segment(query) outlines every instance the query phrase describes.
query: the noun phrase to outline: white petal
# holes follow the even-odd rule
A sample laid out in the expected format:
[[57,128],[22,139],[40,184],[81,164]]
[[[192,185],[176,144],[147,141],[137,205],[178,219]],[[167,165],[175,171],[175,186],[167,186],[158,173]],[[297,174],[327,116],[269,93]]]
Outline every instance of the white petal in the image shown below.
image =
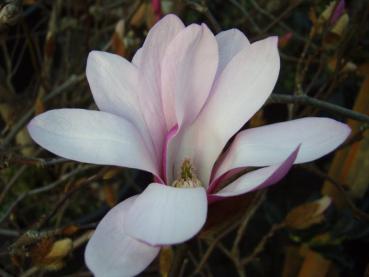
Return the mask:
[[125,59],[117,55],[100,51],[92,51],[89,55],[87,61],[86,75],[92,91],[96,104],[100,110],[122,116],[132,121],[138,120],[142,121],[137,94],[139,79],[137,68]]
[[95,111],[79,109],[60,109],[58,110],[52,110],[37,116],[29,123],[28,130],[31,136],[39,145],[53,153],[60,156],[77,161],[96,164],[113,165],[140,169],[148,171],[158,175],[158,168],[149,152],[146,148],[141,136],[135,127],[129,121],[115,115],[99,111]]
[[217,44],[214,36],[208,28],[204,25],[200,25],[192,24],[186,28],[175,37],[167,48],[162,64],[162,73],[161,77],[162,83],[162,95],[164,110],[167,120],[167,128],[171,129],[177,122],[180,127],[184,124],[190,124],[196,118],[204,104],[210,92],[213,83],[218,62],[218,53]]
[[287,174],[294,162],[299,150],[298,146],[281,164],[275,165],[270,166],[255,170],[240,177],[213,195],[220,197],[229,197],[238,195],[246,193],[257,189],[261,189],[278,182]]
[[136,65],[136,66],[140,64],[141,63],[142,49],[143,48],[139,48],[134,55],[132,59],[132,64]]
[[134,57],[133,61],[138,67],[140,76],[138,97],[140,102],[141,108],[146,124],[150,131],[151,137],[155,147],[156,155],[161,156],[163,149],[164,136],[168,130],[166,126],[161,95],[161,64],[165,51],[170,43],[178,33],[184,29],[184,25],[178,17],[174,15],[167,15],[156,24],[149,32],[142,48],[138,50],[137,57]]
[[180,148],[176,157],[174,172],[178,172],[181,164],[183,160],[190,157],[194,165],[198,172],[200,179],[204,184],[208,183],[213,165],[219,155],[229,139],[237,132],[262,105],[270,94],[276,82],[279,71],[279,56],[277,46],[277,39],[273,37],[260,41],[256,42],[242,50],[231,60],[222,72],[214,85],[212,93],[195,123],[186,131],[180,144]]
[[229,30],[220,32],[216,35],[216,39],[218,44],[219,52],[219,63],[217,73],[218,76],[222,72],[226,65],[231,61],[234,56],[247,47],[250,47],[250,43],[244,34],[237,29],[231,29]]
[[138,98],[139,84],[139,76],[138,69],[125,59],[117,55],[100,51],[93,51],[88,55],[86,74],[94,99],[99,110],[121,116],[131,121],[141,133],[149,150],[154,153],[150,134],[146,126],[141,110]]
[[266,166],[280,163],[297,145],[302,144],[297,157],[295,163],[300,163],[309,162],[319,158],[329,153],[339,146],[346,139],[350,132],[350,128],[345,124],[339,122],[328,118],[318,118],[311,117],[278,123],[250,129],[240,132],[235,139],[218,170],[216,176],[219,176],[228,171],[234,168],[253,166]]
[[177,188],[156,183],[152,183],[140,194],[127,215],[125,223],[126,230],[129,235],[152,245],[163,245],[179,243],[183,242],[193,237],[201,229],[205,222],[207,214],[207,198],[204,188]]
[[87,244],[85,252],[85,260],[88,267],[96,277],[125,277],[137,275],[147,267],[154,259],[157,255],[160,249],[159,247],[154,247],[129,237],[124,230],[124,220],[128,211],[136,198],[136,195],[119,204],[109,211],[98,225],[92,237]]

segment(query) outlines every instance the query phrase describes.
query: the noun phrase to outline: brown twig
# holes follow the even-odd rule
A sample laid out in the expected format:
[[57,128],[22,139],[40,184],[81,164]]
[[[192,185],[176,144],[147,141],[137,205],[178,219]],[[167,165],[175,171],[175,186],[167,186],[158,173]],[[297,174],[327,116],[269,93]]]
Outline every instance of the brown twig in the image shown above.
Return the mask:
[[[6,137],[5,137],[0,146],[0,149],[5,149],[8,144],[12,141],[19,131],[21,129],[25,126],[33,114],[36,107],[32,106],[28,111],[23,114],[23,115],[17,122],[13,127]],[[81,75],[71,75],[69,79],[68,79],[62,84],[57,87],[44,97],[43,101],[46,102],[54,98],[64,92],[68,90],[74,86],[78,84],[85,79],[85,75],[83,74],[79,74]]]
[[82,172],[89,170],[97,167],[93,165],[93,166],[82,167],[75,169],[69,173],[66,174],[62,176],[56,181],[48,185],[28,191],[23,193],[18,196],[14,202],[12,202],[5,212],[2,213],[0,219],[0,224],[5,219],[6,219],[11,212],[22,200],[28,196],[49,191],[62,184],[70,178]]
[[266,190],[261,190],[256,193],[255,196],[250,205],[250,209],[248,209],[237,231],[237,234],[232,246],[231,253],[236,256],[240,255],[239,254],[239,245],[243,236],[245,232],[245,230],[250,220],[251,220],[255,213],[258,209],[265,199],[266,194]]
[[274,224],[266,235],[265,235],[254,249],[252,253],[246,257],[242,259],[240,263],[244,266],[246,266],[252,261],[256,259],[258,255],[262,252],[265,247],[265,246],[269,240],[273,237],[276,232],[283,228],[284,228],[284,223],[277,223],[279,224]]
[[267,102],[268,104],[273,103],[282,103],[287,104],[289,103],[306,105],[330,112],[334,114],[342,116],[353,119],[359,121],[369,123],[369,116],[361,113],[356,112],[346,108],[330,103],[320,100],[304,95],[294,95],[276,94],[272,94],[269,98]]
[[311,172],[318,176],[327,180],[334,185],[341,194],[343,197],[348,206],[351,210],[354,216],[360,220],[364,221],[369,222],[369,215],[357,207],[354,203],[351,198],[348,194],[345,188],[349,188],[349,186],[340,182],[334,178],[325,173],[315,166],[313,165],[301,165],[302,168]]

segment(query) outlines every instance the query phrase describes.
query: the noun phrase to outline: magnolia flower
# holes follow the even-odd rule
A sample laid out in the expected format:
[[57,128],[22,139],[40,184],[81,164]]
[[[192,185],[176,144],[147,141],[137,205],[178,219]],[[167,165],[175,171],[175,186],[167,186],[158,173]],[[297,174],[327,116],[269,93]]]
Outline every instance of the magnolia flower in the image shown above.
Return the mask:
[[[49,111],[34,118],[28,126],[32,138],[43,147],[60,156],[82,162],[135,168],[151,172],[155,181],[140,194],[124,201],[112,209],[99,224],[86,249],[85,256],[87,265],[96,276],[129,276],[137,274],[146,268],[156,256],[161,246],[184,242],[194,236],[202,227],[206,220],[208,204],[226,197],[235,196],[276,183],[284,176],[293,164],[312,161],[332,151],[345,140],[350,131],[346,125],[327,118],[304,118],[240,131],[226,149],[229,141],[264,103],[270,94],[277,80],[280,64],[276,37],[270,37],[251,44],[241,32],[235,29],[222,32],[214,36],[207,26],[194,24],[185,27],[179,18],[169,14],[161,20],[150,30],[142,48],[137,51],[131,63],[117,55],[96,51],[90,53],[87,62],[87,77],[95,101],[100,111],[77,109],[62,109]],[[251,167],[255,169],[223,187],[224,182],[239,170]]]

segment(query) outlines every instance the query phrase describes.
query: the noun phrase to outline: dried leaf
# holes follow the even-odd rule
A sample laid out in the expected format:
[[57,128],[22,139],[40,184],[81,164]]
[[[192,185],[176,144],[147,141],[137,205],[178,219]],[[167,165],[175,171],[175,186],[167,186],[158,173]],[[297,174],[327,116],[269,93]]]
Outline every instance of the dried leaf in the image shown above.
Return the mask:
[[334,26],[331,30],[331,33],[335,34],[341,38],[348,25],[349,21],[349,17],[347,13],[345,13],[340,17]]
[[320,15],[317,21],[315,22],[314,27],[317,32],[320,33],[323,31],[324,27],[327,23],[330,25],[330,29],[328,35],[324,38],[324,42],[326,46],[336,45],[340,40],[348,25],[349,21],[349,17],[347,13],[345,13],[345,5],[343,0],[338,3],[336,1],[332,1]]
[[64,262],[63,260],[66,256],[70,254],[73,248],[73,243],[71,239],[67,238],[56,241],[56,242],[53,243],[50,249],[47,254],[38,261],[38,266],[39,266],[47,270],[53,270],[51,271],[59,270],[64,266]]
[[298,277],[323,277],[327,276],[331,263],[331,262],[316,252],[309,249],[306,254],[304,262],[298,275]]
[[[342,72],[346,73],[353,72],[357,70],[357,65],[352,62],[348,61],[341,70]],[[337,64],[337,57],[333,57],[331,58],[330,58],[327,65],[329,70],[332,72],[334,72],[336,68]]]
[[263,125],[267,124],[267,121],[265,120],[263,110],[259,110],[250,120],[249,122],[250,128],[258,127]]
[[139,27],[143,25],[145,21],[147,6],[149,4],[143,2],[137,10],[132,17],[130,21],[130,25],[135,27]]
[[109,207],[114,207],[117,203],[118,199],[117,198],[117,194],[116,187],[111,184],[104,184],[103,189],[103,197],[104,201],[108,204]]
[[46,259],[60,259],[66,257],[71,251],[73,247],[73,243],[71,239],[67,238],[56,241],[55,243],[54,243],[51,249],[45,258]]
[[124,40],[125,30],[125,24],[124,20],[119,20],[117,24],[116,25],[115,30],[112,37],[112,48],[115,53],[124,57],[125,57],[127,53],[125,44]]
[[157,20],[153,7],[151,3],[145,2],[141,4],[141,5],[131,19],[130,24],[131,25],[135,27],[139,27],[143,25],[146,25],[146,27],[151,28],[157,21]]
[[286,248],[285,259],[283,268],[282,277],[295,277],[297,274],[299,270],[303,260],[303,257],[300,255],[298,247],[294,246],[290,246]]
[[162,247],[160,253],[159,260],[160,274],[162,277],[166,277],[169,276],[170,271],[173,261],[174,256],[172,247]]
[[62,234],[66,236],[68,236],[72,235],[78,231],[79,231],[80,228],[78,226],[74,225],[70,225],[66,227],[62,230]]
[[30,255],[33,261],[33,263],[37,264],[41,264],[43,260],[48,254],[52,248],[54,241],[52,238],[44,238],[39,241],[32,247],[30,251]]
[[103,175],[103,180],[108,180],[113,178],[119,174],[120,174],[122,169],[118,167],[111,167],[113,168],[108,168],[110,169],[106,171]]
[[286,226],[293,229],[305,229],[310,227],[313,225],[321,223],[324,219],[324,211],[330,206],[331,202],[331,197],[325,196],[317,200],[309,203],[305,203],[295,208],[288,213],[285,219]]
[[[329,171],[329,175],[343,184],[348,184],[351,195],[357,198],[363,197],[368,189],[369,169],[369,130],[366,130],[361,140],[354,143],[351,147],[343,149],[336,153]],[[369,64],[364,64],[359,66],[357,72],[365,76],[359,92],[356,98],[353,110],[360,113],[369,114]],[[326,181],[322,189],[323,194],[331,196],[338,207],[344,207],[346,203],[345,199],[342,195],[329,181]],[[359,131],[361,123],[353,120],[348,120],[347,123],[351,128],[353,134]]]
[[45,112],[45,106],[41,98],[39,97],[38,97],[35,102],[34,106],[35,110],[35,114],[37,115],[42,113]]

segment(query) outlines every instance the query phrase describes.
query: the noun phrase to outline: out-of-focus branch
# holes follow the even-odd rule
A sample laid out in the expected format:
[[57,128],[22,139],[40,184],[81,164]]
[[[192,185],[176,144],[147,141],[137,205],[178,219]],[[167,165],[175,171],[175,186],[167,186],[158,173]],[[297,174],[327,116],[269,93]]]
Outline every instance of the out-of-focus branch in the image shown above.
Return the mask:
[[20,17],[22,13],[22,1],[20,0],[7,0],[0,4],[0,31],[2,31],[7,28],[11,25],[13,25],[17,22]]
[[62,176],[57,180],[53,182],[48,185],[25,192],[19,195],[14,202],[10,204],[6,211],[1,215],[0,219],[0,223],[8,217],[8,216],[15,207],[24,199],[28,196],[49,191],[64,183],[66,181],[73,177],[82,172],[84,172],[93,168],[96,168],[96,166],[86,166],[88,167],[84,167],[78,168]]
[[214,29],[215,32],[217,33],[221,31],[222,29],[217,21],[209,9],[205,4],[201,4],[197,2],[193,1],[186,1],[187,5],[191,8],[204,15],[209,21]]
[[267,102],[268,104],[273,103],[298,104],[307,105],[339,115],[359,121],[369,123],[369,116],[361,113],[356,112],[346,108],[330,103],[320,100],[304,95],[292,95],[272,94],[269,98]]
[[[0,144],[0,149],[5,149],[5,147],[9,144],[19,131],[20,129],[24,127],[31,117],[33,115],[35,108],[33,105],[18,121],[13,127],[9,133],[4,139],[1,145]],[[44,97],[43,101],[48,101],[74,86],[84,80],[85,76],[84,74],[79,74],[81,75],[73,75],[62,84],[56,88]]]
[[273,237],[275,233],[283,228],[284,228],[284,223],[280,223],[272,226],[268,233],[266,234],[258,244],[250,255],[242,259],[240,262],[243,266],[246,266],[258,256],[263,250],[268,241]]

